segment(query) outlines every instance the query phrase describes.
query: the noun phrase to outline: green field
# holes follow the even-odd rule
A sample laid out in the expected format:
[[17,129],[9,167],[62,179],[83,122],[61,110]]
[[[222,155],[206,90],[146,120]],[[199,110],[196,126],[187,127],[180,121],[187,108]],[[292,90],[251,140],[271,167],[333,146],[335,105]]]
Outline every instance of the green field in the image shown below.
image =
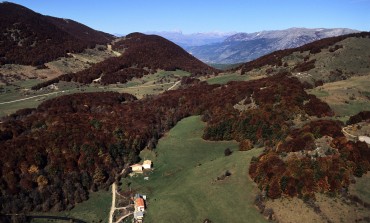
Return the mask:
[[93,193],[90,194],[90,199],[80,204],[76,205],[76,207],[70,211],[62,212],[60,213],[64,216],[73,217],[78,219],[82,219],[87,222],[98,222],[102,219],[102,222],[108,222],[109,214],[110,209],[112,201],[112,194],[111,190],[107,191],[101,191]]
[[359,197],[359,198],[368,203],[370,203],[370,186],[369,188],[370,182],[370,173],[367,173],[360,178],[356,178],[356,183],[353,185],[351,185],[352,190],[350,191],[353,193]]
[[224,71],[235,68],[241,65],[242,64],[244,63],[232,64],[219,64],[209,63],[206,65],[208,65],[217,69],[224,70]]
[[[20,109],[27,108],[35,108],[44,101],[58,96],[75,93],[82,92],[111,91],[123,92],[133,94],[139,99],[144,97],[147,95],[153,95],[161,93],[168,89],[177,81],[181,79],[181,77],[190,76],[190,73],[180,70],[174,71],[159,71],[152,75],[148,75],[138,79],[134,79],[124,84],[114,84],[103,86],[93,84],[87,85],[71,82],[61,82],[56,84],[58,90],[45,89],[36,91],[29,90],[30,88],[38,83],[43,82],[40,80],[25,80],[12,83],[14,85],[6,86],[1,86],[0,93],[0,117],[2,117],[13,113]],[[2,103],[30,97],[34,97],[26,100],[3,104]],[[53,93],[49,95],[45,95],[43,94]]]
[[[154,160],[154,172],[149,175],[149,180],[145,181],[141,175],[135,177],[123,179],[123,189],[127,189],[129,181],[131,188],[141,193],[148,195],[148,206],[144,222],[201,222],[207,218],[215,222],[266,222],[253,205],[254,196],[257,189],[248,176],[248,168],[251,158],[261,153],[261,149],[256,149],[246,152],[237,151],[238,146],[235,141],[221,142],[206,141],[201,138],[205,125],[197,115],[182,120],[164,137],[160,140],[155,152],[144,151],[141,155],[143,159],[150,157]],[[232,175],[225,179],[217,181],[217,177],[221,176],[227,169]],[[234,151],[231,156],[225,157],[224,151],[227,147]]]
[[[82,220],[90,223],[97,222],[108,222],[109,214],[110,209],[112,200],[112,193],[109,189],[109,191],[101,191],[90,193],[90,197],[88,200],[76,205],[73,209],[69,211],[41,213],[40,215],[46,215],[59,216],[70,217]],[[31,221],[33,223],[56,222],[66,222],[64,221],[56,221],[40,219],[35,219]],[[36,215],[40,213],[36,213]]]
[[212,77],[211,77],[207,79],[206,80],[208,84],[226,84],[231,81],[247,81],[251,79],[251,77],[247,75],[241,75],[237,73],[227,73],[223,74],[220,74],[216,76]]
[[[28,80],[24,81],[15,82],[12,86],[3,86],[0,95],[0,117],[2,117],[13,113],[20,109],[27,108],[35,108],[44,101],[58,96],[75,93],[82,92],[108,91],[108,88],[100,88],[96,86],[92,85],[82,85],[75,83],[61,82],[57,84],[59,90],[53,90],[47,89],[35,91],[29,90],[31,87],[40,82],[39,80]],[[25,100],[8,103],[3,104],[3,103],[26,98],[30,98]]]
[[327,103],[341,120],[348,120],[349,117],[358,113],[365,110],[370,110],[369,95],[370,75],[363,75],[365,76],[352,77],[345,80],[329,83],[327,83],[322,86],[317,87],[313,89],[307,90],[308,93],[316,95],[319,98]]
[[127,83],[123,84],[113,85],[109,85],[109,88],[116,91],[128,93],[133,95],[140,99],[148,95],[154,95],[162,93],[171,87],[177,81],[181,80],[182,77],[190,76],[191,74],[185,71],[179,70],[174,71],[159,71],[154,74],[145,76],[141,78],[135,78]]

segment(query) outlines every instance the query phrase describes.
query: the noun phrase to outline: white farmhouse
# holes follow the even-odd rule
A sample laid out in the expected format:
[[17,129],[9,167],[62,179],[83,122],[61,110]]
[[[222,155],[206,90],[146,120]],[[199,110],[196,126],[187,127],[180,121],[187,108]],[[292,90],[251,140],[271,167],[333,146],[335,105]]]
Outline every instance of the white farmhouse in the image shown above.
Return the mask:
[[130,165],[132,172],[137,172],[135,173],[139,172],[142,172],[143,170],[143,166],[139,164],[135,164],[131,166]]
[[152,161],[150,160],[146,160],[142,163],[144,164],[142,165],[144,169],[151,169],[152,167]]

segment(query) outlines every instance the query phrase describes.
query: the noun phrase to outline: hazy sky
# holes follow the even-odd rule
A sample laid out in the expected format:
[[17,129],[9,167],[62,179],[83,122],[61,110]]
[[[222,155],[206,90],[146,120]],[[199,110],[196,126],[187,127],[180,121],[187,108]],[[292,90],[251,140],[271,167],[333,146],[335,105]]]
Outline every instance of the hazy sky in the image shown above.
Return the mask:
[[265,30],[283,29],[293,27],[322,28],[351,28],[370,32],[370,0],[248,0],[121,0],[14,0],[8,1],[20,4],[42,14],[72,19],[99,30],[112,33],[126,34],[137,31],[141,32],[150,31],[181,31],[185,33],[206,32],[253,32]]

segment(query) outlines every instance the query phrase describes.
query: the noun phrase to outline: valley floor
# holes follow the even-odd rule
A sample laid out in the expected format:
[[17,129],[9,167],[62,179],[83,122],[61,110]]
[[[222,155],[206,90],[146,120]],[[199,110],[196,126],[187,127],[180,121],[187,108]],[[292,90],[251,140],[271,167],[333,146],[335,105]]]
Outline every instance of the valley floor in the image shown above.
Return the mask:
[[[253,202],[257,191],[255,184],[248,178],[248,169],[251,158],[260,154],[262,149],[256,149],[245,152],[238,151],[237,143],[233,141],[223,142],[216,142],[206,141],[201,138],[205,124],[201,121],[199,116],[193,116],[181,121],[164,137],[160,140],[155,152],[145,151],[141,154],[142,158],[151,158],[154,162],[154,171],[146,174],[150,180],[143,180],[144,175],[123,179],[123,185],[125,189],[129,184],[131,190],[148,195],[148,203],[147,212],[144,218],[144,222],[203,222],[206,218],[214,222],[262,222],[266,221],[254,206]],[[232,175],[222,180],[216,180],[222,175],[228,170]],[[229,156],[224,156],[224,151],[228,147],[234,152]]]

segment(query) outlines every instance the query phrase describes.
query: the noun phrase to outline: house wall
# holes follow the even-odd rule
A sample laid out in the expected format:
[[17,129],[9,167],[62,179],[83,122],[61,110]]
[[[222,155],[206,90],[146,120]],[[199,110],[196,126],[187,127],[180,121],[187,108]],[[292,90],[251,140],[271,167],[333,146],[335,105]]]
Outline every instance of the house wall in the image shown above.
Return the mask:
[[150,169],[151,167],[151,165],[149,164],[144,164],[143,167],[145,169]]
[[135,167],[131,167],[133,172],[139,172],[143,170],[142,166],[133,166]]
[[363,142],[367,142],[365,143],[370,144],[370,137],[364,136],[359,136],[359,141]]

